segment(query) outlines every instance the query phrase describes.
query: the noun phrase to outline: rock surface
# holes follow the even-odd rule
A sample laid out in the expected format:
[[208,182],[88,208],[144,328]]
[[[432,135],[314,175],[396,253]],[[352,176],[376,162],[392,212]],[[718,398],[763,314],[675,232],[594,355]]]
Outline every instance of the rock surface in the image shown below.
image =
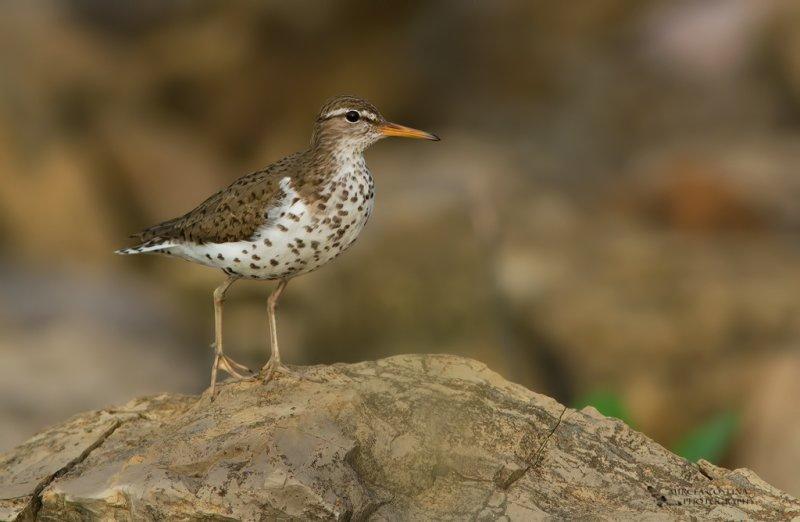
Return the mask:
[[134,400],[119,408],[84,413],[38,435],[0,458],[0,518],[7,520],[189,520],[267,520],[279,518],[365,520],[421,520],[440,519],[515,520],[596,518],[605,519],[675,518],[785,520],[800,516],[800,502],[764,482],[748,469],[726,470],[701,461],[698,465],[687,462],[617,420],[604,417],[590,407],[578,412],[509,382],[477,362],[453,356],[408,356],[350,365],[317,366],[304,369],[303,379],[284,375],[266,385],[250,381],[225,383],[216,399],[164,395]]

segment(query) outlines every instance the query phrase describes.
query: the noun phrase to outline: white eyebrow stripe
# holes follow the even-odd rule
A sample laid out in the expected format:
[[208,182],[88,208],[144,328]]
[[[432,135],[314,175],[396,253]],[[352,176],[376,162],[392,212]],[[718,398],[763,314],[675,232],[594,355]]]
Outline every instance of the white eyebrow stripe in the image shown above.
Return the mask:
[[[348,112],[355,110],[355,109],[346,108],[336,109],[337,110],[330,111],[322,115],[321,119],[326,119],[346,114]],[[378,116],[370,111],[357,111],[362,117],[376,121],[378,120]]]

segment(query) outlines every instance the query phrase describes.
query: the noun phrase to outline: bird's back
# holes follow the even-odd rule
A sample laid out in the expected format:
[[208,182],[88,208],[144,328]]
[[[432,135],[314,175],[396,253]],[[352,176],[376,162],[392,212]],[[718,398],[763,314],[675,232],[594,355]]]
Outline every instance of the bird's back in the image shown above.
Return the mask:
[[195,208],[183,215],[147,228],[133,236],[141,243],[129,250],[145,245],[149,248],[178,241],[197,243],[223,243],[248,239],[267,221],[265,210],[282,197],[280,185],[280,180],[286,177],[301,179],[307,167],[307,152],[299,152],[274,163],[263,169],[246,175],[212,195]]

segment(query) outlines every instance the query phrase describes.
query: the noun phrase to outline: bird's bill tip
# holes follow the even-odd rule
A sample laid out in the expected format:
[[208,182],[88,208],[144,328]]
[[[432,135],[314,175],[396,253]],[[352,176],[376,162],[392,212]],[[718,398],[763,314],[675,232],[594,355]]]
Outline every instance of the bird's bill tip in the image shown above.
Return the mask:
[[440,138],[434,134],[402,125],[386,122],[379,127],[380,132],[385,136],[391,136],[418,139],[424,139],[434,141],[440,141]]

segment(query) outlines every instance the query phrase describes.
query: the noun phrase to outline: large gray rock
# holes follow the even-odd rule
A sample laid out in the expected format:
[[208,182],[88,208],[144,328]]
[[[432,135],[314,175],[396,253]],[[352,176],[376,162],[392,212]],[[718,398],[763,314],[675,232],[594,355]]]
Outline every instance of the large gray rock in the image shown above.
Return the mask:
[[111,520],[269,520],[279,518],[377,520],[468,519],[486,520],[596,517],[603,519],[676,518],[784,520],[800,516],[800,502],[764,482],[749,470],[729,471],[706,463],[690,464],[617,420],[604,417],[590,407],[578,412],[509,382],[477,362],[453,356],[400,356],[374,362],[306,368],[302,379],[285,375],[270,383],[242,382],[224,384],[217,399],[165,395],[135,400],[119,408],[85,413],[38,435],[0,459],[0,518],[14,520]]

